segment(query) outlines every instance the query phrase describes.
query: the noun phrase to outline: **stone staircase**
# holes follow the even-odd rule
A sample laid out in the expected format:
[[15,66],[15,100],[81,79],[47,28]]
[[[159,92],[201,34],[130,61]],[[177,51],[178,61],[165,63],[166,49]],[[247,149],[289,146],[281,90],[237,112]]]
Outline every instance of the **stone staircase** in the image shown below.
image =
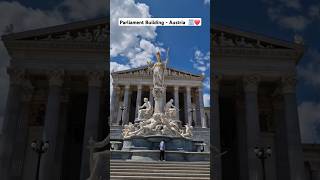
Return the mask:
[[145,162],[131,161],[115,160],[111,160],[110,165],[110,179],[113,180],[210,180],[210,166],[209,162],[188,162],[160,161],[151,161]]

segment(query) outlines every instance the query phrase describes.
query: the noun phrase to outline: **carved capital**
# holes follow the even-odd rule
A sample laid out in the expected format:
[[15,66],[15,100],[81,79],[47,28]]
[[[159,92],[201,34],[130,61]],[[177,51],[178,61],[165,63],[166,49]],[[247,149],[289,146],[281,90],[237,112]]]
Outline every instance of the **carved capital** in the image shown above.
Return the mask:
[[202,93],[203,92],[203,88],[204,87],[201,86],[197,87],[197,91],[198,93]]
[[125,85],[125,90],[129,90],[130,89],[130,85]]
[[56,70],[52,70],[48,72],[49,86],[62,86],[63,82],[64,72],[64,70],[58,69],[54,69]]
[[137,89],[140,90],[142,90],[142,85],[140,83],[138,86],[137,84]]
[[296,75],[292,74],[284,76],[281,77],[282,90],[282,93],[286,94],[287,93],[295,93],[296,86],[297,80]]
[[26,73],[25,69],[15,68],[8,68],[7,71],[8,75],[9,73],[10,79],[10,84],[13,85],[22,85],[26,78]]
[[186,86],[186,91],[190,93],[191,89],[191,87],[190,86]]
[[101,72],[93,71],[89,71],[91,72],[87,72],[88,82],[88,86],[91,87],[101,87],[102,80],[103,76],[103,73]]
[[113,91],[118,90],[119,86],[118,84],[113,82],[112,85]]
[[174,86],[174,91],[179,91],[179,86],[175,85],[177,86]]
[[258,85],[260,80],[260,76],[256,74],[251,74],[253,75],[246,75],[243,77],[243,81],[244,91],[247,92],[257,92],[258,88]]
[[222,75],[213,75],[213,77],[211,79],[213,87],[214,92],[215,91],[219,91],[220,85],[220,83],[222,79]]
[[25,102],[30,102],[31,98],[32,100],[33,92],[34,88],[30,82],[31,81],[25,81],[23,85],[22,101]]

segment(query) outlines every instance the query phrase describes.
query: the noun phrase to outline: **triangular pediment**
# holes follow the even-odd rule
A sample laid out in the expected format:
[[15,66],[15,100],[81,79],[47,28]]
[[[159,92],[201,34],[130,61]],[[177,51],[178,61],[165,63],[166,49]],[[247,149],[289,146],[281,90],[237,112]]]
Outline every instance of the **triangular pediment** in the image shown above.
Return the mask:
[[234,48],[243,48],[266,49],[290,49],[303,50],[303,45],[292,42],[289,42],[265,36],[250,32],[239,30],[235,28],[222,25],[214,25],[212,30],[211,31],[212,39],[213,43],[213,47]]
[[108,40],[109,29],[107,21],[107,18],[102,18],[98,19],[90,20],[76,22],[44,28],[27,31],[16,33],[12,33],[7,35],[1,36],[4,41],[16,40],[21,41],[52,41],[85,42],[104,42]]
[[[139,75],[146,76],[151,76],[151,71],[148,70],[148,66],[141,66],[141,67],[129,69],[128,70],[118,71],[112,72],[112,75],[115,76],[141,76]],[[183,77],[189,77],[198,78],[202,79],[203,77],[203,76],[199,74],[195,74],[188,72],[175,69],[176,68],[167,67],[165,74],[166,76]]]

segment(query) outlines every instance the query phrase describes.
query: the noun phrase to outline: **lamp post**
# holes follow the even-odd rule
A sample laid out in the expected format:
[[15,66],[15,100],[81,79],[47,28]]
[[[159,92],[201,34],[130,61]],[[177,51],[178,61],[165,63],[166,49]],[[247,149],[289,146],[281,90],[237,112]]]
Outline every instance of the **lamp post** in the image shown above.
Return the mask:
[[260,160],[262,166],[263,176],[263,180],[266,180],[265,164],[265,160],[269,157],[271,156],[272,152],[271,147],[255,147],[254,150],[254,152],[259,160]]
[[193,118],[194,116],[194,114],[192,114],[198,110],[200,109],[198,108],[190,108],[189,112],[190,111],[192,115],[191,119],[192,118],[191,126],[195,126],[195,122]]
[[123,111],[128,107],[124,106],[120,106],[121,114],[121,118],[119,124],[120,125],[122,125],[123,117]]
[[49,147],[49,143],[48,141],[36,140],[32,142],[31,145],[32,150],[36,152],[38,154],[37,165],[36,176],[36,180],[39,180],[39,173],[40,165],[42,154],[43,154],[47,151]]

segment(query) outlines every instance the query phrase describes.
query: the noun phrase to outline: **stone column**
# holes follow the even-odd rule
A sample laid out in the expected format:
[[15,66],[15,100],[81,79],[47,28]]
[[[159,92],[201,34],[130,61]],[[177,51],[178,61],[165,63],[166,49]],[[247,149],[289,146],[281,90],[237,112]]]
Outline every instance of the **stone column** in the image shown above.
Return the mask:
[[124,91],[120,86],[119,88],[119,98],[117,107],[116,107],[118,112],[117,115],[117,125],[123,125],[121,124],[120,123],[122,116],[122,111],[121,108],[120,110],[121,106],[123,106],[123,102],[122,100],[124,99],[120,100],[120,98],[122,98]]
[[296,79],[295,75],[289,75],[282,78],[282,91],[284,99],[284,116],[286,127],[286,137],[288,150],[287,154],[288,154],[289,163],[290,179],[293,180],[298,180],[305,179],[304,170],[304,164],[302,147],[301,142],[299,123],[297,107],[296,98],[295,88],[296,84]]
[[60,116],[60,103],[61,89],[63,81],[62,77],[64,73],[62,70],[55,70],[49,72],[49,90],[46,110],[44,126],[43,131],[43,140],[49,142],[49,146],[48,150],[42,157],[40,172],[40,179],[52,180],[57,178],[56,175],[57,168],[56,165],[56,160],[58,155],[56,152],[58,131],[58,127]]
[[149,100],[152,106],[154,106],[154,101],[152,92],[153,88],[152,84],[149,88],[150,89],[149,96]]
[[110,124],[113,125],[116,123],[117,113],[117,107],[115,106],[117,99],[117,84],[113,83],[112,90],[111,98],[110,109]]
[[189,86],[186,87],[187,97],[187,107],[186,111],[187,109],[187,113],[188,117],[187,115],[188,123],[190,125],[192,125],[192,115],[191,108],[192,110],[191,99],[191,87]]
[[66,145],[66,137],[68,119],[69,119],[68,115],[69,101],[69,93],[70,93],[68,89],[64,89],[62,94],[61,97],[61,109],[59,122],[58,137],[58,143],[56,149],[56,153],[58,158],[56,160],[58,163],[58,167],[59,167],[56,174],[57,174],[58,178],[56,179],[62,179],[62,175],[63,171],[61,167],[62,167],[64,163],[63,160],[65,158],[64,156],[64,152]]
[[116,88],[116,95],[114,107],[114,124],[112,125],[118,125],[118,115],[120,110],[119,109],[120,103],[119,101],[121,93],[120,92],[120,88],[118,85]]
[[141,105],[141,99],[142,89],[142,85],[138,85],[137,87],[137,91],[136,104],[136,109],[135,116],[137,119],[138,115],[139,108]]
[[89,139],[92,138],[96,141],[98,140],[98,131],[100,116],[99,118],[100,112],[100,108],[101,90],[100,90],[102,82],[101,83],[102,74],[99,72],[88,72],[87,77],[88,75],[88,91],[86,115],[86,119],[84,132],[83,143],[82,152],[81,169],[80,173],[81,171],[80,180],[84,180],[89,177],[89,151],[88,147],[89,143]]
[[238,180],[247,180],[248,178],[248,159],[246,155],[247,154],[246,135],[246,128],[245,109],[245,104],[243,95],[244,94],[240,91],[236,93],[236,120],[236,133],[237,139],[236,137],[237,142],[241,143],[237,143],[237,147],[238,163],[237,161],[239,175]]
[[130,85],[125,85],[124,100],[123,106],[125,107],[125,108],[122,113],[122,124],[128,124],[129,118],[129,101]]
[[24,178],[22,176],[23,174],[23,166],[25,158],[25,152],[27,147],[28,149],[31,145],[27,144],[28,139],[28,118],[30,107],[30,102],[32,97],[33,89],[32,84],[28,81],[27,80],[24,84],[23,88],[22,105],[22,110],[21,112],[19,121],[17,125],[16,136],[14,143],[14,154],[12,162],[11,173],[13,173],[11,179],[19,180]]
[[280,95],[274,95],[273,99],[274,119],[276,128],[275,131],[274,141],[275,143],[275,150],[274,154],[276,158],[277,179],[290,179],[289,166],[288,152],[288,148],[286,134],[286,123],[284,117],[284,110],[283,97]]
[[5,115],[3,123],[3,132],[1,144],[0,149],[1,147],[1,160],[0,158],[1,166],[1,178],[6,179],[10,179],[10,169],[12,166],[11,159],[13,155],[14,149],[14,142],[16,134],[16,127],[20,117],[19,113],[20,113],[22,106],[21,100],[22,96],[22,88],[21,86],[25,78],[25,71],[18,69],[8,69],[8,73],[10,76],[10,83],[8,95],[7,99]]
[[258,88],[259,76],[255,75],[250,75],[245,77],[244,77],[243,81],[245,96],[245,105],[246,119],[246,123],[247,135],[246,133],[247,139],[247,146],[248,168],[248,180],[253,180],[260,179],[261,175],[261,169],[259,161],[256,156],[254,152],[255,147],[260,145],[260,130],[259,126],[258,103],[258,98],[257,96],[258,92]]
[[204,108],[203,95],[203,91],[202,87],[198,87],[198,101],[200,114],[201,126],[203,128],[207,128],[207,125],[204,113]]
[[187,102],[187,98],[186,87],[185,89],[185,93],[183,94],[184,102],[184,106],[183,104],[184,108],[184,120],[183,120],[185,124],[188,124],[188,109]]
[[221,175],[221,157],[218,155],[221,153],[220,134],[220,121],[219,96],[219,92],[220,88],[219,84],[221,79],[222,78],[218,76],[214,76],[213,79],[213,103],[214,101],[213,110],[213,119],[210,124],[210,129],[214,132],[210,134],[211,143],[213,140],[213,146],[210,146],[210,151],[215,158],[210,161],[213,176],[211,179],[214,179],[221,180],[222,176]]
[[[179,86],[174,86],[174,104],[177,109],[179,109]],[[177,111],[177,119],[181,119],[179,117],[179,111]]]

